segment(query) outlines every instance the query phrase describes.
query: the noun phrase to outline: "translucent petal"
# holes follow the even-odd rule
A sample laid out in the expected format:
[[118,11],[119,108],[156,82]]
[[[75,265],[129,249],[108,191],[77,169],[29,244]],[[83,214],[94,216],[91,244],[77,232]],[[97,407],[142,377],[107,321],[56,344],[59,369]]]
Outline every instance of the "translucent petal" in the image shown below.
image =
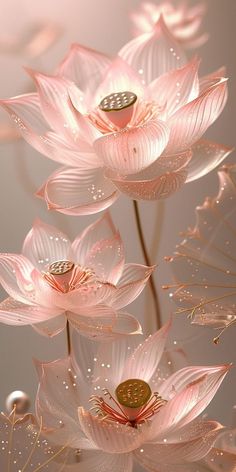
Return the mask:
[[113,307],[117,309],[121,308],[127,305],[136,299],[145,287],[147,283],[150,276],[154,270],[156,266],[149,267],[138,264],[134,264],[125,264],[123,272],[115,291],[111,302]]
[[226,79],[216,79],[214,84],[197,98],[175,112],[168,121],[168,125],[170,128],[170,137],[166,152],[170,153],[179,150],[183,150],[191,146],[200,139],[203,134],[207,129],[218,117],[222,111],[225,105],[227,97],[227,83]]
[[171,286],[173,297],[181,310],[192,314],[194,322],[201,324],[217,325],[222,327],[228,325],[236,319],[236,276],[235,241],[236,227],[235,223],[236,173],[236,166],[222,167],[219,172],[220,186],[218,195],[213,198],[207,198],[202,206],[197,208],[197,221],[194,229],[188,231],[183,242],[178,246],[174,257],[169,259],[174,275],[174,282]]
[[46,336],[52,337],[59,334],[62,331],[66,328],[67,319],[64,313],[62,315],[58,316],[56,316],[47,320],[33,325],[34,330],[40,334]]
[[[168,401],[166,405],[162,407],[158,414],[154,418],[151,427],[153,437],[158,441],[165,438],[167,433],[176,432],[182,427],[189,423],[201,414],[208,405],[216,393],[222,382],[230,366],[216,366],[218,367],[199,368],[198,373],[193,381],[188,383],[185,387],[181,389]],[[182,369],[175,374],[175,381],[182,378],[183,373]],[[164,390],[165,381],[159,393],[167,396],[169,391]],[[170,377],[166,382],[166,386],[172,389],[173,385],[170,386]]]
[[69,93],[69,88],[73,89],[75,87],[73,83],[67,80],[57,76],[50,76],[30,70],[27,70],[35,82],[38,92],[42,113],[52,129],[56,131],[59,135],[61,134],[75,142],[80,132],[77,119],[79,112],[73,107]]
[[69,215],[84,215],[93,214],[108,208],[118,198],[119,193],[113,183],[104,177],[103,169],[83,169],[63,167],[50,176],[47,182],[38,192],[38,196],[42,197],[45,199],[49,209],[53,209]]
[[176,41],[168,29],[162,17],[161,16],[151,33],[147,33],[132,40],[123,47],[119,53],[119,55],[133,67],[139,74],[145,84],[148,84],[158,77],[173,69],[179,68],[186,63],[185,55],[180,45]]
[[121,453],[129,452],[140,446],[145,440],[145,436],[146,428],[138,429],[132,428],[119,424],[114,424],[110,422],[103,421],[103,420],[93,416],[80,407],[78,413],[81,427],[87,437],[93,441],[97,446],[100,449],[106,452]]
[[102,137],[95,141],[94,147],[98,155],[103,161],[105,166],[124,174],[130,174],[138,172],[153,163],[158,158],[165,148],[167,144],[169,135],[169,130],[167,126],[164,122],[156,120],[157,121],[150,121],[146,124],[139,127],[126,128],[120,132],[115,133],[111,133]]
[[148,88],[150,92],[151,98],[159,104],[165,105],[168,116],[170,116],[178,109],[194,99],[198,96],[199,90],[198,72],[199,64],[199,60],[195,58],[179,69],[173,70],[161,76],[152,82],[150,84]]
[[89,446],[89,442],[85,437],[81,430],[79,422],[77,418],[77,409],[83,400],[85,396],[89,396],[89,391],[85,392],[86,386],[82,378],[79,374],[79,371],[75,372],[74,371],[69,358],[47,363],[42,363],[36,360],[36,366],[39,377],[39,386],[36,398],[36,414],[38,418],[41,418],[45,429],[49,433],[52,440],[58,444],[62,445],[66,443],[73,447]]
[[59,67],[57,71],[59,75],[67,78],[74,82],[84,93],[93,95],[104,76],[111,62],[109,57],[99,52],[76,43],[71,45],[71,49]]
[[192,158],[188,166],[188,175],[185,183],[193,181],[207,174],[218,166],[233,150],[233,149],[223,145],[209,141],[205,140],[201,140],[192,146]]
[[40,470],[50,470],[50,472],[59,472],[59,463],[64,464],[63,470],[67,470],[67,464],[70,462],[73,451],[66,447],[66,442],[61,446],[55,445],[48,438],[46,440],[42,430],[42,426],[41,422],[37,422],[35,417],[30,414],[19,416],[12,413],[9,417],[2,413],[0,417],[0,440],[1,444],[0,467],[2,471],[17,472],[27,470],[29,465],[35,472],[40,466]]
[[137,319],[128,313],[116,312],[109,306],[101,305],[96,307],[90,307],[80,310],[79,314],[69,313],[69,319],[72,326],[80,332],[80,334],[89,338],[103,341],[107,340],[108,341],[115,340],[125,335],[133,335],[141,333],[141,327]]
[[17,326],[29,325],[44,322],[50,319],[50,321],[54,322],[54,317],[58,315],[62,310],[54,308],[51,309],[43,307],[39,305],[30,305],[22,303],[13,299],[9,297],[0,303],[0,321],[5,324]]
[[111,64],[107,70],[103,80],[97,90],[93,100],[93,105],[98,105],[103,98],[112,93],[118,92],[122,92],[127,91],[135,93],[140,99],[144,94],[144,87],[138,74],[124,61],[118,56]]
[[34,290],[32,283],[31,277],[31,273],[34,268],[32,264],[27,258],[22,255],[2,253],[0,256],[0,282],[3,287],[10,296],[20,302],[26,303],[30,303],[28,297]]
[[150,336],[141,344],[135,350],[126,361],[124,365],[123,375],[123,379],[136,378],[140,378],[144,381],[149,382],[151,378],[155,373],[164,350],[166,342],[170,327],[170,321],[166,325],[151,336]]
[[106,175],[120,191],[135,200],[155,200],[169,197],[171,195],[177,191],[185,183],[187,176],[187,169],[183,168],[176,171],[169,170],[162,167],[161,161],[159,166],[159,160],[144,171],[126,177],[124,176],[120,176],[118,172],[113,171],[110,169],[106,170]]
[[202,459],[209,452],[222,428],[217,422],[209,422],[208,430],[202,432],[202,435],[186,441],[175,442],[168,443],[168,439],[165,443],[146,444],[142,447],[142,451],[136,451],[135,455],[138,461],[142,464],[153,468],[154,466],[159,470],[158,465],[162,463],[167,464],[180,464],[186,462],[194,462]]
[[133,460],[132,453],[127,453],[117,454],[102,452],[101,450],[93,451],[90,450],[88,451],[83,450],[83,452],[79,458],[79,463],[77,467],[77,472],[93,472],[97,470],[104,472],[111,472],[111,470],[115,472],[132,472],[133,468]]
[[28,258],[39,271],[43,271],[53,262],[63,260],[70,260],[72,255],[71,248],[71,243],[67,235],[62,232],[55,227],[47,224],[39,220],[36,220],[32,228],[25,238],[22,250],[23,255]]

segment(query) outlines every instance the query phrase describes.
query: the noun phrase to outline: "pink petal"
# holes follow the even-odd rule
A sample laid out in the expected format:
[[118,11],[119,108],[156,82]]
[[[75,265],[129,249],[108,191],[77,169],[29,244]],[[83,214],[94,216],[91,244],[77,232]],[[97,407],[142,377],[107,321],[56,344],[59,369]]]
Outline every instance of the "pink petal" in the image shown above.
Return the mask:
[[60,77],[50,76],[30,70],[27,70],[35,82],[38,92],[40,101],[40,105],[42,112],[50,126],[54,130],[60,135],[61,134],[75,142],[80,132],[77,117],[79,116],[79,112],[73,107],[68,91],[76,86],[71,82]]
[[168,125],[171,129],[169,142],[167,146],[167,153],[175,152],[178,150],[183,150],[193,145],[196,141],[200,139],[203,134],[212,123],[217,119],[224,107],[227,97],[227,83],[226,79],[219,79],[208,89],[197,98],[180,109],[168,120]]
[[99,52],[76,43],[71,45],[71,49],[57,70],[58,75],[65,77],[74,82],[84,93],[94,94],[102,80],[111,62],[109,57]]
[[139,127],[126,128],[120,132],[111,133],[100,138],[95,141],[94,147],[98,155],[103,161],[105,166],[124,174],[130,174],[138,172],[153,163],[160,155],[165,148],[167,144],[169,136],[169,130],[167,126],[164,122],[156,120],[157,121],[151,121]]
[[72,248],[75,254],[77,259],[81,265],[86,265],[86,259],[87,255],[91,250],[97,242],[101,241],[105,239],[110,239],[115,236],[117,230],[114,225],[109,211],[105,211],[99,219],[90,225],[76,238],[72,244]]
[[115,287],[108,283],[104,283],[97,281],[89,282],[81,285],[80,289],[75,289],[66,293],[59,292],[50,286],[42,275],[35,270],[32,274],[32,278],[36,289],[36,295],[35,297],[38,303],[44,306],[53,307],[60,307],[61,309],[73,311],[76,313],[80,313],[81,308],[92,307],[100,303],[104,303],[110,300],[115,290]]
[[92,339],[104,341],[109,341],[117,339],[125,335],[141,334],[141,327],[136,318],[127,313],[117,312],[110,307],[105,305],[97,305],[99,306],[80,309],[78,314],[70,312],[68,315],[69,320],[73,327],[79,331],[81,335],[85,336]]
[[17,472],[21,471],[25,472],[29,466],[32,471],[47,470],[51,472],[57,472],[61,469],[60,464],[64,464],[63,469],[70,463],[71,457],[73,461],[74,451],[70,448],[58,446],[45,439],[42,430],[41,422],[38,423],[32,414],[20,415],[16,415],[13,413],[8,416],[2,412],[0,418],[0,441],[1,445],[0,464],[0,468],[2,472]]
[[9,297],[0,303],[0,321],[5,324],[16,326],[30,325],[32,324],[44,322],[48,320],[54,319],[61,311],[60,309],[50,309],[43,307],[39,305],[29,305],[21,302]]
[[160,470],[159,467],[162,464],[179,464],[187,462],[194,462],[200,460],[209,452],[222,428],[220,424],[216,422],[208,422],[208,430],[202,432],[202,435],[190,440],[177,442],[166,443],[146,444],[142,447],[142,452],[137,450],[135,453],[137,459],[144,467],[148,467],[152,470]]
[[33,265],[31,263],[27,258],[22,255],[2,253],[0,256],[0,282],[3,287],[10,296],[20,302],[29,303],[27,299],[33,291],[34,289],[31,278],[31,273],[33,269]]
[[76,260],[83,266],[93,267],[97,277],[101,280],[116,284],[122,274],[124,262],[124,250],[122,240],[113,223],[110,215],[107,211],[101,218],[87,227],[82,234],[77,237],[73,243],[72,248],[75,254]]
[[70,260],[72,255],[71,248],[71,243],[67,235],[62,232],[53,226],[45,223],[39,220],[36,220],[32,228],[25,238],[22,250],[23,255],[28,258],[39,271],[43,271],[47,267],[53,262],[61,260]]
[[122,240],[118,231],[113,238],[99,241],[93,247],[87,255],[85,263],[86,263],[86,266],[93,268],[97,277],[101,280],[113,284],[117,283],[122,273],[124,264],[124,250]]
[[81,371],[83,377],[87,379],[88,383],[94,387],[99,385],[100,388],[107,387],[112,393],[121,381],[125,360],[135,348],[139,345],[140,339],[140,335],[126,336],[122,336],[118,337],[112,341],[112,349],[108,349],[107,343],[93,341],[95,342],[89,341],[83,336],[79,336],[78,332],[74,330],[71,337],[72,349],[72,355],[73,365]]
[[141,79],[129,65],[118,56],[111,64],[106,73],[105,77],[103,81],[100,85],[97,90],[93,101],[93,105],[98,105],[103,98],[112,93],[116,92],[129,91],[135,93],[138,97],[142,97],[144,94],[144,88],[141,82]]
[[151,378],[155,373],[163,353],[170,328],[172,322],[169,322],[165,325],[158,331],[151,336],[148,337],[143,343],[139,345],[126,361],[124,365],[123,375],[123,379],[140,378],[144,381],[149,382]]
[[125,264],[123,272],[115,291],[111,303],[114,308],[119,309],[127,305],[136,299],[145,287],[151,274],[155,270],[155,266],[149,267],[143,265],[137,264]]
[[184,185],[187,177],[187,169],[184,168],[176,171],[164,169],[161,164],[159,165],[158,161],[143,171],[128,177],[122,176],[118,173],[110,169],[106,170],[106,175],[122,193],[135,200],[155,200],[169,197],[171,195]]
[[53,173],[44,186],[38,191],[38,195],[46,200],[49,209],[53,209],[68,215],[83,215],[94,214],[107,208],[117,200],[119,193],[113,183],[104,177],[103,169],[82,169],[64,167]]
[[92,451],[90,450],[84,450],[79,458],[79,468],[77,468],[77,472],[93,472],[97,470],[104,472],[112,472],[110,471],[119,472],[132,472],[133,468],[133,460],[132,453],[128,453],[116,454],[102,452],[101,450]]
[[[47,363],[36,362],[36,366],[39,377],[39,386],[36,399],[36,414],[39,419],[41,418],[45,429],[49,430],[50,436],[54,442],[61,445],[68,444],[72,447],[89,447],[89,442],[84,436],[77,418],[77,409],[85,395],[85,386],[81,377],[78,372],[74,372],[69,358]],[[87,391],[87,397],[91,394]]]
[[62,314],[54,317],[42,322],[33,325],[34,330],[38,332],[40,334],[48,337],[52,337],[57,335],[61,332],[66,328],[67,319],[64,313]]
[[161,75],[173,69],[179,68],[186,63],[185,54],[168,29],[162,17],[162,15],[151,33],[145,34],[134,39],[129,42],[123,47],[119,53],[119,55],[139,73],[144,83],[148,84]]
[[199,84],[200,88],[200,93],[201,93],[205,92],[208,88],[214,84],[216,79],[218,79],[221,77],[226,77],[226,67],[223,66],[213,72],[200,78]]
[[230,366],[218,366],[216,367],[195,367],[183,369],[174,374],[164,382],[159,390],[159,394],[166,399],[171,398],[163,408],[159,412],[154,419],[152,423],[152,433],[156,440],[164,439],[165,435],[177,430],[187,424],[201,414],[211,401],[221,384]]
[[194,144],[192,148],[193,155],[191,160],[188,166],[188,175],[185,183],[193,181],[207,174],[218,166],[234,149],[220,144],[205,140],[201,140]]
[[199,60],[195,58],[179,69],[172,70],[153,81],[148,88],[153,99],[160,105],[165,105],[168,116],[172,115],[176,110],[193,100],[198,96],[199,90],[198,72],[199,64]]
[[43,136],[48,130],[49,126],[42,114],[39,101],[38,94],[34,93],[21,95],[7,100],[1,100],[0,104],[9,114],[15,123],[18,127],[21,134],[27,142],[37,149],[40,152],[44,153],[44,145],[43,140],[39,139],[39,136]]
[[82,167],[86,166],[89,167],[95,167],[100,165],[100,161],[87,141],[87,143],[80,141],[79,148],[75,142],[70,141],[70,145],[62,136],[53,132],[49,132],[49,126],[42,114],[38,94],[27,94],[7,100],[0,101],[0,103],[4,109],[8,112],[18,127],[21,134],[27,142],[40,152],[54,161],[69,165],[74,165]]
[[[98,156],[94,153],[93,149],[88,141],[77,139],[76,143],[66,141],[64,137],[53,132],[48,132],[43,138],[39,136],[38,139],[43,143],[43,147],[40,148],[41,152],[51,159],[66,165],[75,166],[79,168],[86,168],[88,169],[98,167],[101,165],[101,161]],[[88,139],[86,135],[84,135],[84,139]]]
[[103,451],[111,453],[124,453],[132,451],[140,446],[144,442],[145,438],[146,428],[138,429],[133,428],[119,424],[109,423],[103,420],[93,416],[82,408],[78,408],[78,414],[81,427],[84,433],[91,441],[95,443],[97,447]]
[[69,165],[74,165],[84,167],[86,162],[86,167],[96,167],[100,165],[100,160],[93,151],[92,147],[89,143],[85,143],[84,138],[79,140],[75,143],[71,140],[69,145],[66,141],[65,137],[49,131],[49,126],[42,114],[38,95],[34,93],[24,95],[6,100],[2,100],[0,103],[10,115],[13,120],[19,128],[19,130],[25,140],[40,152],[54,161]]

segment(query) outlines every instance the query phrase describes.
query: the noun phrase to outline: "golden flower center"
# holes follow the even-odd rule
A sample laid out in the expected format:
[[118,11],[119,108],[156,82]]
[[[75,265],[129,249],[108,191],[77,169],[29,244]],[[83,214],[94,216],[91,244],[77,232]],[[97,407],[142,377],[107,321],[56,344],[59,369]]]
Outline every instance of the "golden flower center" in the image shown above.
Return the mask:
[[134,92],[125,91],[123,92],[112,93],[107,96],[103,98],[99,105],[99,107],[102,111],[106,112],[119,111],[132,106],[136,102],[137,98],[137,96]]
[[62,293],[66,293],[79,288],[84,284],[88,282],[92,282],[95,276],[94,272],[89,268],[85,268],[68,260],[58,260],[60,261],[55,261],[50,264],[47,271],[43,273],[43,277],[52,288]]
[[143,406],[148,402],[152,395],[151,389],[148,384],[144,381],[140,379],[129,379],[119,384],[115,391],[118,402],[122,405],[126,407],[133,408],[139,408]]
[[59,260],[61,261],[56,261],[50,264],[49,267],[48,272],[52,275],[63,275],[73,270],[74,266],[74,263],[68,260]]

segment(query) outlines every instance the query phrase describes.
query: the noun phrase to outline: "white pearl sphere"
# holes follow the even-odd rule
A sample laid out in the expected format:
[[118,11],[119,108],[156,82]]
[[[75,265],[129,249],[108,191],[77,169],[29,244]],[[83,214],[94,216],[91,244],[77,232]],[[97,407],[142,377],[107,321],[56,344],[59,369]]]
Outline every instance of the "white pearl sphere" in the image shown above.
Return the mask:
[[18,414],[24,414],[28,412],[30,405],[30,398],[25,392],[18,390],[12,392],[7,396],[5,404],[6,405],[6,409],[8,413],[11,413],[15,406],[15,413]]

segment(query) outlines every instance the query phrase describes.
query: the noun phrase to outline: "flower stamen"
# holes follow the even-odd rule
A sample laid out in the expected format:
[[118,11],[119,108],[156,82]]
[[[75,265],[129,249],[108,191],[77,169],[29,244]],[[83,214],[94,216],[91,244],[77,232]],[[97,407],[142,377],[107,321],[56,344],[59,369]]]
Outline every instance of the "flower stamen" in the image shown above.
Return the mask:
[[160,408],[166,404],[166,401],[156,392],[152,393],[150,387],[145,381],[138,379],[130,379],[117,386],[116,393],[117,400],[113,397],[107,389],[104,389],[104,395],[108,396],[110,401],[114,403],[115,407],[112,406],[101,397],[95,395],[90,398],[90,400],[94,405],[91,409],[104,420],[118,423],[136,428],[138,424],[142,424],[158,412]]
[[79,288],[89,280],[94,277],[94,272],[88,268],[84,268],[79,265],[77,265],[70,261],[66,260],[62,260],[60,261],[56,261],[50,264],[47,272],[43,273],[44,278],[52,288],[59,292],[66,293],[75,289]]

